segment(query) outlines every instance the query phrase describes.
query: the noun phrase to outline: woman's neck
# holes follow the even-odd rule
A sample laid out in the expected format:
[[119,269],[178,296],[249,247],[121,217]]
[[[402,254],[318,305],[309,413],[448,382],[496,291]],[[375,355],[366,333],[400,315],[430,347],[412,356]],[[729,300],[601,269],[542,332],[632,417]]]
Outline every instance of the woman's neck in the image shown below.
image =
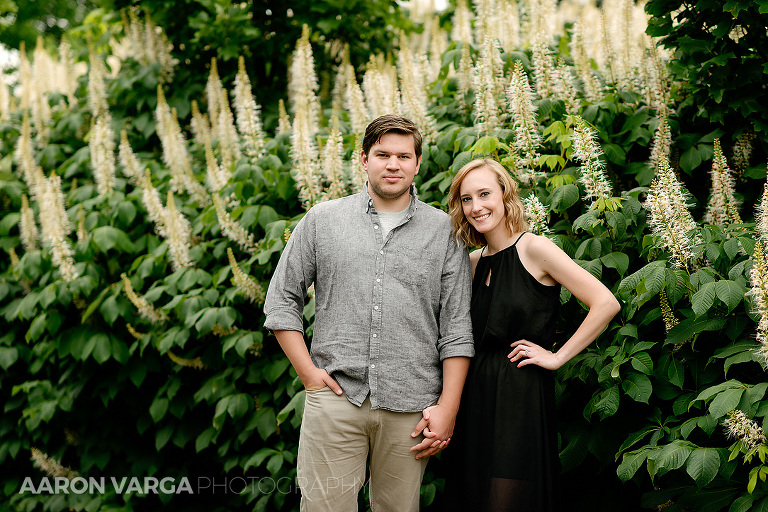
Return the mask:
[[507,229],[494,233],[487,233],[485,234],[487,249],[487,254],[494,254],[505,249],[514,243],[514,242],[521,233],[513,233]]

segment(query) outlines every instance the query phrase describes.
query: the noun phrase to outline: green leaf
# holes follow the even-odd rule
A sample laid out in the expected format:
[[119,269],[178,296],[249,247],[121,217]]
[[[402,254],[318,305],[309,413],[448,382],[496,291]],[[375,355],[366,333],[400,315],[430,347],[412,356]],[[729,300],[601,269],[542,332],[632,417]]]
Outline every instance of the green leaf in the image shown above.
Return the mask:
[[582,229],[588,231],[593,227],[599,223],[598,216],[599,218],[599,213],[596,209],[591,209],[586,212],[578,217],[574,222],[572,227],[574,232],[577,232]]
[[687,439],[698,424],[698,418],[690,418],[684,422],[680,429],[683,437]]
[[667,376],[670,383],[682,389],[684,384],[684,368],[681,362],[674,357],[671,357],[667,373]]
[[602,146],[604,152],[607,158],[613,163],[620,165],[624,165],[626,162],[626,151],[620,146],[616,144],[604,143]]
[[248,411],[253,403],[253,399],[250,395],[243,393],[231,395],[228,404],[227,411],[233,419],[238,419],[245,415]]
[[[627,324],[622,326],[617,333],[618,336],[622,336],[629,337],[634,339],[638,339],[638,332],[637,325],[633,324]],[[637,344],[632,347],[632,353],[633,353],[639,350],[645,350],[642,348],[638,349],[637,347],[642,343],[649,343],[647,342],[642,342]]]
[[117,210],[118,216],[123,225],[129,226],[133,221],[136,215],[136,208],[131,201],[124,201],[120,203]]
[[656,426],[649,426],[638,432],[629,435],[625,441],[623,442],[616,455],[615,460],[618,460],[619,456],[626,450],[630,448],[637,443],[643,439],[649,434],[657,430]]
[[746,512],[750,510],[752,504],[758,497],[751,494],[744,494],[735,500],[731,506],[728,510],[728,512]]
[[743,387],[727,389],[719,393],[712,401],[709,406],[709,412],[716,420],[724,416],[729,412],[735,409],[739,403],[744,392],[745,391]]
[[595,409],[603,419],[613,415],[618,411],[620,399],[619,385],[614,385],[614,386],[602,392],[599,399],[595,405]]
[[724,363],[724,372],[726,376],[728,371],[730,367],[734,364],[749,362],[755,362],[754,353],[751,351],[744,351],[727,358]]
[[277,453],[270,458],[266,465],[266,470],[271,474],[277,474],[282,466],[284,461],[284,457],[282,453]]
[[167,443],[170,439],[173,433],[174,429],[173,425],[169,425],[157,432],[156,437],[155,444],[156,450],[160,451]]
[[612,252],[600,258],[602,262],[606,267],[616,269],[616,270],[620,276],[623,276],[626,272],[629,266],[629,258],[627,254],[618,252]]
[[555,188],[549,198],[551,209],[557,212],[563,212],[575,204],[579,201],[579,191],[578,186],[571,184],[567,184]]
[[218,316],[218,308],[214,308],[205,308],[198,313],[198,319],[195,323],[195,327],[200,335],[206,334],[211,331],[217,322]]
[[737,282],[729,280],[722,280],[715,283],[717,297],[728,307],[729,313],[741,302],[746,292],[746,288],[738,284]]
[[697,317],[704,315],[713,305],[716,294],[716,282],[710,282],[705,284],[692,296],[691,301],[692,308]]
[[262,440],[266,441],[268,437],[277,431],[277,423],[274,411],[271,407],[261,407],[256,413],[256,427]]
[[693,146],[684,152],[681,156],[679,162],[681,167],[687,174],[691,174],[692,171],[701,164],[702,160],[699,152],[695,146]]
[[230,395],[222,397],[217,403],[214,414],[213,421],[213,427],[220,431],[223,425],[226,418],[227,408],[229,403]]
[[19,350],[15,347],[0,347],[0,366],[3,370],[7,370],[17,361],[19,354]]
[[694,449],[692,444],[686,441],[676,440],[671,443],[663,447],[655,459],[659,469],[663,469],[666,471],[677,469],[683,466]]
[[[648,350],[654,347],[658,343],[656,342],[641,341],[643,342],[639,342],[632,346],[630,353],[632,355],[637,352],[644,351]],[[626,327],[629,327],[629,323],[628,325],[623,327],[622,330]],[[633,326],[636,332],[636,326]],[[637,334],[633,337],[637,338]]]
[[712,358],[727,358],[736,354],[753,351],[759,349],[760,347],[759,343],[749,340],[740,340],[740,341],[716,350]]
[[4,212],[4,216],[0,222],[0,236],[7,237],[11,229],[18,224],[21,217],[21,214],[17,212],[13,212],[7,213]]
[[648,456],[652,451],[652,449],[646,448],[641,448],[641,449],[631,452],[625,454],[621,463],[617,469],[617,475],[624,483],[631,479],[646,460]]
[[290,361],[286,358],[282,358],[273,362],[268,368],[266,375],[265,375],[267,380],[270,384],[274,383],[287,369],[290,365]]
[[713,418],[710,414],[699,416],[697,424],[703,431],[709,435],[711,435],[719,423],[717,419]]
[[300,419],[303,415],[306,391],[302,390],[295,394],[288,404],[278,413],[276,419],[278,425],[282,424],[289,416],[290,412],[295,411],[297,415]]
[[131,253],[135,252],[136,247],[125,232],[111,226],[103,226],[93,230],[91,233],[92,241],[98,251],[105,253],[116,247],[124,251]]
[[650,355],[646,352],[640,352],[633,355],[631,359],[631,364],[634,369],[643,373],[647,375],[653,375],[653,361]]
[[35,318],[25,336],[25,339],[27,342],[36,341],[45,330],[46,322],[46,314],[44,313]]
[[108,360],[111,354],[111,346],[109,336],[103,333],[100,333],[94,336],[95,342],[93,349],[93,356],[96,361],[100,364],[102,364]]
[[110,326],[114,324],[115,320],[120,316],[121,310],[118,306],[117,301],[117,297],[113,295],[103,301],[100,306],[99,310],[103,317]]
[[731,389],[743,388],[745,386],[741,382],[734,380],[731,380],[724,382],[708,388],[699,393],[695,400],[701,400],[705,401],[719,393],[724,390]]
[[696,319],[691,318],[682,321],[671,329],[667,335],[666,344],[679,344],[685,342],[696,334],[705,331],[716,331],[721,329],[726,323],[726,319],[722,318],[718,318],[708,319],[704,318]]
[[686,466],[687,473],[691,476],[700,488],[705,486],[713,480],[719,471],[720,465],[720,456],[718,450],[713,448],[696,448],[690,455],[687,461]]
[[81,323],[85,323],[88,317],[99,307],[102,302],[112,290],[111,286],[104,289],[89,305],[86,309],[81,318]]
[[155,423],[158,423],[165,415],[168,409],[170,402],[167,398],[155,398],[151,405],[149,409],[150,415]]
[[198,453],[210,445],[211,442],[214,438],[217,432],[215,428],[209,427],[198,435],[196,439],[195,445],[196,453]]
[[654,296],[660,293],[666,283],[666,273],[664,267],[652,267],[649,271],[644,280],[644,282],[647,292],[650,296]]
[[428,506],[433,503],[435,498],[437,489],[435,484],[430,483],[421,487],[420,492],[421,499],[424,505]]
[[741,248],[739,242],[735,238],[727,239],[723,245],[724,249],[729,258],[729,259],[733,260],[737,255]]
[[748,388],[746,392],[749,403],[753,404],[758,401],[763,399],[768,388],[768,382],[762,382]]
[[462,167],[468,163],[472,160],[472,155],[471,151],[463,151],[457,155],[454,159],[451,168],[451,172],[456,173]]
[[225,329],[229,329],[234,323],[237,317],[237,312],[234,308],[230,307],[223,307],[221,308],[217,308],[216,323],[220,326]]
[[246,461],[243,465],[243,471],[247,471],[250,467],[259,467],[267,457],[275,453],[275,450],[270,448],[261,448]]
[[646,375],[639,373],[630,373],[622,382],[622,387],[629,397],[638,402],[647,403],[652,393],[652,385],[650,380]]

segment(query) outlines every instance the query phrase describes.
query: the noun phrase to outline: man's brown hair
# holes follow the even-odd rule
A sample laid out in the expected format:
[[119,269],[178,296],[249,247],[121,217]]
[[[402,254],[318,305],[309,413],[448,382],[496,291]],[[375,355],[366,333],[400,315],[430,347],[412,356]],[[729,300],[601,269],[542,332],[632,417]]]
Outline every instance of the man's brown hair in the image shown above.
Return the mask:
[[388,133],[393,133],[413,136],[415,155],[417,158],[421,157],[422,151],[422,137],[416,125],[409,119],[405,117],[397,115],[388,114],[379,117],[374,120],[367,126],[363,141],[363,152],[368,156],[372,146],[380,141],[383,136]]

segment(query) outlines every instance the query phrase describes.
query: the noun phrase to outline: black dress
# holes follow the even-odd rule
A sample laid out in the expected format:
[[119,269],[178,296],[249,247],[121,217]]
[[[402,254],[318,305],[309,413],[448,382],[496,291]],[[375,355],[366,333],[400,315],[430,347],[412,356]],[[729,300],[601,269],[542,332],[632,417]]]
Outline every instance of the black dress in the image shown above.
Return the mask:
[[[514,341],[525,339],[548,349],[554,344],[555,326],[559,305],[559,286],[547,286],[537,281],[520,262],[516,246],[522,235],[513,245],[493,255],[480,257],[473,280],[471,309],[476,353],[470,367],[451,445],[443,454],[448,470],[446,485],[446,509],[468,511],[549,512],[559,510],[559,462],[555,414],[554,373],[532,364],[519,368],[507,358]],[[485,284],[490,271],[490,283]]]

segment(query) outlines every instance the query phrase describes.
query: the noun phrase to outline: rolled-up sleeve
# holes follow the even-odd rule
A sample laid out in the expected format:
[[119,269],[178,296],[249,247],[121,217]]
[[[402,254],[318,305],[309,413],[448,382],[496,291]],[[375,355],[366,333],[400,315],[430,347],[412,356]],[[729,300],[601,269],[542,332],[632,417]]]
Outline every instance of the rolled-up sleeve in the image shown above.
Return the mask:
[[264,328],[271,330],[291,330],[303,332],[303,311],[307,290],[315,280],[316,272],[315,237],[315,214],[311,208],[293,230],[269,284],[264,307],[266,317]]
[[474,347],[470,311],[471,289],[471,268],[468,253],[466,248],[458,246],[453,237],[449,237],[441,279],[441,285],[438,350],[441,361],[450,357],[474,357]]

